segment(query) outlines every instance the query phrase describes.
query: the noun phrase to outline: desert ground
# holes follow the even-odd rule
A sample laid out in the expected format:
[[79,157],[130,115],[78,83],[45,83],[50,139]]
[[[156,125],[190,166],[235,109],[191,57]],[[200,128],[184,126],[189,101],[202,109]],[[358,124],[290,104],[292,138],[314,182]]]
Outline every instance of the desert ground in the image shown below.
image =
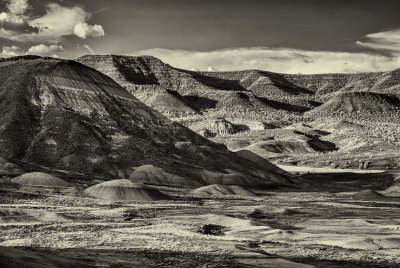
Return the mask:
[[[397,95],[399,71],[347,75],[287,75],[253,70],[233,72],[196,72],[174,68],[153,57],[103,56],[89,55],[76,61],[36,56],[22,56],[0,60],[0,107],[2,116],[0,122],[0,267],[400,267],[400,156],[399,100]],[[362,92],[368,86],[372,90]]]
[[[0,233],[1,267],[397,267],[400,263],[400,197],[385,190],[392,182],[392,176],[372,173],[306,173],[298,177],[304,182],[300,188],[252,189],[253,195],[226,195],[193,193],[190,187],[154,186],[169,199],[161,201],[113,201],[88,197],[83,190],[94,183],[83,179],[70,180],[70,187],[30,186],[13,183],[10,177],[1,177]],[[377,184],[376,175],[385,177]]]

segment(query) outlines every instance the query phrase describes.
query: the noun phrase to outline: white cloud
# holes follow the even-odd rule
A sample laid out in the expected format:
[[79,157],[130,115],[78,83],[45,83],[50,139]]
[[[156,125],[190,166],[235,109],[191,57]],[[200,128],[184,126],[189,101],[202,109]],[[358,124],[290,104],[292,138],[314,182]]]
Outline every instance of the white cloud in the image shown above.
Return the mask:
[[0,13],[0,37],[10,38],[19,33],[37,33],[40,29],[30,26],[27,21],[28,17],[22,14],[29,8],[28,2],[24,0],[13,0],[8,3],[7,7],[9,12],[4,12]]
[[53,55],[57,52],[61,52],[63,51],[63,47],[60,45],[49,45],[49,46],[42,44],[34,46],[33,46],[28,49],[26,53],[27,54],[40,55],[42,56]]
[[5,23],[18,24],[22,24],[24,23],[24,19],[21,17],[17,15],[10,13],[9,13],[4,12],[0,13],[0,21],[2,24]]
[[255,47],[251,48],[237,48],[209,51],[193,51],[181,50],[153,49],[136,52],[135,55],[152,55],[159,58],[173,66],[186,69],[197,68],[201,70],[207,70],[210,65],[217,69],[223,71],[249,69],[258,69],[284,73],[302,73],[306,74],[319,73],[350,73],[359,72],[382,71],[390,70],[400,67],[400,56],[387,56],[379,54],[357,53],[326,51],[311,51],[286,48],[276,48]]
[[2,46],[2,53],[0,55],[2,57],[9,57],[18,56],[23,54],[23,50],[19,47],[15,46]]
[[102,26],[100,25],[90,25],[86,23],[80,23],[75,25],[73,31],[75,35],[83,39],[85,39],[88,37],[97,37],[104,36],[104,30]]
[[7,3],[7,7],[11,14],[21,15],[25,13],[28,8],[30,8],[30,5],[28,4],[28,0],[10,0],[8,4]]
[[24,14],[29,7],[27,1],[19,0],[13,0],[12,10],[9,5],[9,13],[4,12],[0,14],[0,37],[10,40],[22,42],[28,41],[33,42],[50,42],[57,43],[62,36],[67,36],[75,34],[75,28],[77,27],[78,31],[77,35],[83,38],[100,36],[104,36],[104,28],[100,25],[90,25],[85,22],[89,17],[89,15],[85,10],[80,7],[65,7],[55,3],[49,3],[46,7],[46,13],[41,16],[33,18]]
[[369,34],[365,36],[368,40],[363,42],[361,41],[357,41],[356,43],[357,45],[373,49],[390,51],[388,52],[400,53],[400,29],[396,29],[388,31],[387,31]]
[[32,55],[47,56],[58,57],[56,53],[59,52],[63,52],[64,50],[62,46],[60,45],[49,45],[39,44],[41,45],[36,45],[31,47],[25,51],[21,48],[17,46],[3,46],[2,48],[2,52],[0,55],[2,57],[10,57],[24,55]]
[[46,14],[40,17],[29,22],[29,25],[40,28],[39,38],[44,39],[53,40],[51,39],[58,40],[62,36],[72,35],[75,24],[83,23],[86,19],[86,12],[82,8],[78,7],[64,7],[57,4],[52,3],[47,5]]

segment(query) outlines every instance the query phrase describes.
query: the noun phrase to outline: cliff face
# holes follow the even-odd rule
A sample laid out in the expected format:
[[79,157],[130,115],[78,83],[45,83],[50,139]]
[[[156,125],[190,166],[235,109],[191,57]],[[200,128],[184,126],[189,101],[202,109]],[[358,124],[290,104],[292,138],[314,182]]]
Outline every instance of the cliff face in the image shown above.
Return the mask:
[[[218,117],[225,116],[242,117],[248,119],[272,118],[277,120],[303,117],[304,113],[310,114],[312,110],[338,95],[348,92],[365,92],[383,94],[390,98],[400,98],[400,69],[388,72],[351,74],[331,74],[297,75],[281,74],[256,70],[224,72],[195,72],[174,68],[153,57],[147,56],[139,57],[117,56],[98,56],[92,55],[82,57],[77,60],[82,63],[92,67],[108,75],[145,103],[170,117],[182,117],[204,113],[213,114]],[[173,105],[166,105],[172,101]]]
[[162,167],[171,172],[183,176],[196,177],[194,170],[207,169],[217,171],[228,169],[234,170],[260,178],[267,182],[271,182],[271,178],[286,180],[271,170],[241,158],[230,152],[222,145],[215,144],[177,123],[171,121],[161,114],[145,105],[110,78],[95,70],[73,61],[54,59],[28,58],[16,58],[11,61],[0,62],[0,156],[9,159],[14,159],[52,168],[74,171],[87,174],[126,178],[133,167],[145,164],[151,164]]

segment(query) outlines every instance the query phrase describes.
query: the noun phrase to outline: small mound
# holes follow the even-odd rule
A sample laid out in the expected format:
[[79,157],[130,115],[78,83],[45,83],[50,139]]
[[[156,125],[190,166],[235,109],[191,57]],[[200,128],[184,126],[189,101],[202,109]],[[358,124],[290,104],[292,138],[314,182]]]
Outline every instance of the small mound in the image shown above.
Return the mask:
[[192,191],[192,193],[202,195],[210,195],[214,196],[223,195],[231,195],[252,196],[257,196],[257,194],[250,190],[242,186],[234,185],[226,185],[212,184],[214,185],[210,185],[202,187],[201,187]]
[[352,195],[352,198],[356,200],[369,201],[373,201],[386,200],[391,198],[385,195],[384,195],[372,190],[365,190]]
[[139,183],[132,183],[131,181],[124,179],[114,180],[101,183],[88,188],[84,190],[84,193],[92,197],[106,200],[111,201],[150,201],[168,199],[167,197],[156,189],[152,187]]
[[58,187],[69,187],[70,185],[69,183],[59,178],[45,173],[39,172],[33,172],[31,173],[26,173],[20,176],[16,177],[11,180],[11,182],[23,185],[36,186]]
[[194,186],[200,186],[202,185],[198,182],[180,177],[176,175],[168,173],[164,169],[156,167],[152,165],[144,165],[136,168],[129,176],[129,180],[133,182],[141,182],[162,185],[173,185]]

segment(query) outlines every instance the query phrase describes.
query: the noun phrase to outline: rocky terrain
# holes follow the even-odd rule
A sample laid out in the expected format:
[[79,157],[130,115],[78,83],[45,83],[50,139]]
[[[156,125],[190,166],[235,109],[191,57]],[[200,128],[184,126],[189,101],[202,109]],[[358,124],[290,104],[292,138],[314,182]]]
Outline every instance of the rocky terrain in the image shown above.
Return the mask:
[[279,173],[279,168],[268,169],[228,151],[224,145],[214,143],[179,124],[170,120],[158,112],[146,106],[110,78],[99,72],[74,61],[34,57],[19,57],[0,62],[0,97],[1,103],[0,156],[11,161],[21,161],[26,164],[34,165],[38,168],[58,169],[65,174],[76,174],[127,179],[135,167],[148,164],[163,168],[172,173],[205,184],[203,170],[224,174],[241,174],[240,177],[249,176],[257,178],[261,184],[290,184],[290,175],[285,176]]
[[224,72],[200,72],[177,69],[151,56],[134,57],[110,55],[91,55],[82,57],[77,60],[108,75],[142,101],[175,121],[179,122],[213,141],[224,144],[231,150],[248,149],[270,160],[293,164],[351,168],[365,167],[382,169],[399,167],[400,125],[400,69],[386,72],[351,74],[324,74],[304,75],[282,74],[256,70]]

